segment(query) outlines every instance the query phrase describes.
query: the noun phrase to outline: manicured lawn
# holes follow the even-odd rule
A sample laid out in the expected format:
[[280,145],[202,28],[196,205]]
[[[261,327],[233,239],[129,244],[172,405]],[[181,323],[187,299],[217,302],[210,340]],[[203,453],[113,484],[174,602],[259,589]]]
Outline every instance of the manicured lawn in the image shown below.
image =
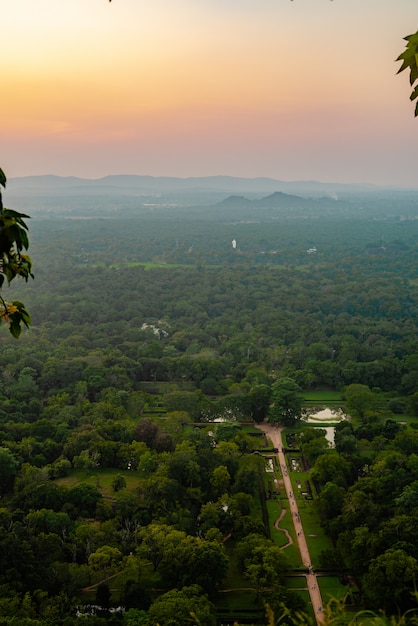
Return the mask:
[[298,504],[299,511],[311,559],[312,564],[317,568],[319,564],[319,557],[321,552],[325,550],[331,550],[333,547],[331,540],[326,536],[321,526],[318,514],[316,508],[315,501],[307,501],[301,500]]
[[260,429],[256,428],[254,425],[250,424],[243,424],[242,427],[242,431],[248,434],[256,436],[262,441],[264,437],[264,435]]
[[[321,526],[315,499],[306,499],[301,493],[310,493],[306,485],[310,480],[310,473],[305,471],[300,453],[288,451],[286,457],[293,493],[297,503],[312,563],[318,569],[321,551],[332,549],[332,542],[325,534]],[[286,529],[289,533],[293,540],[293,544],[283,549],[285,554],[289,561],[293,570],[297,570],[302,567],[300,553],[297,545],[293,520],[289,514],[288,505],[288,500],[284,492],[284,487],[279,485],[279,494],[266,502],[269,520],[269,528],[272,540],[278,547],[283,547],[288,540],[285,534],[275,528],[274,523],[280,516],[283,507],[287,509],[286,513],[280,521],[279,526]],[[306,588],[306,583],[304,578],[287,577],[287,585]],[[280,470],[276,467],[274,474],[266,473],[271,483],[275,477],[279,478]],[[326,589],[327,597],[339,597],[332,588],[330,592]],[[313,498],[317,497],[311,481],[310,482]],[[304,599],[309,602],[308,591],[306,590]],[[332,580],[342,587],[337,577]],[[290,461],[294,459],[294,464]]]
[[341,392],[336,391],[332,390],[316,390],[312,391],[308,391],[302,393],[304,400],[308,402],[320,403],[337,402],[342,402],[342,396]]
[[217,617],[222,619],[223,621],[228,620],[231,624],[240,622],[241,620],[249,623],[250,619],[252,624],[265,624],[265,610],[262,602],[256,598],[256,592],[245,590],[232,590],[219,593],[217,598],[213,601],[216,608]]
[[237,613],[241,614],[246,611],[258,611],[263,609],[263,605],[259,598],[256,597],[256,590],[249,588],[248,583],[246,588],[226,590],[220,592],[214,603],[218,611],[226,610],[234,612],[234,617]]
[[[288,509],[279,524],[280,528],[286,529],[293,540],[293,543],[284,548],[284,554],[289,561],[292,569],[296,569],[302,567],[299,550],[295,541],[295,534],[293,521],[290,516]],[[269,516],[269,523],[272,542],[279,547],[287,546],[288,539],[286,534],[281,530],[277,530],[274,526],[275,520],[280,516],[281,510],[280,503],[276,500],[269,500],[267,503],[267,508]]]
[[290,589],[307,589],[306,581],[306,577],[303,575],[299,576],[288,576],[286,579],[286,587]]
[[333,599],[338,600],[343,600],[349,591],[348,585],[342,585],[338,577],[318,576],[317,580],[321,594],[324,605],[326,605],[328,601]]
[[[318,570],[321,552],[333,548],[331,540],[325,535],[321,526],[316,504],[317,495],[311,482],[310,483],[313,499],[307,499],[301,494],[309,492],[306,485],[310,479],[310,473],[304,470],[300,453],[288,451],[286,457],[293,493],[296,499],[312,563]],[[283,488],[280,484],[279,493],[266,502],[269,519],[269,527],[272,539],[277,546],[282,547],[286,544],[287,539],[285,535],[274,527],[274,522],[280,515],[282,508],[288,509],[288,501]],[[332,600],[342,602],[349,591],[349,587],[342,584],[337,576],[318,576],[318,584],[321,591],[324,607]],[[293,522],[288,511],[281,520],[279,526],[287,529],[294,542],[293,544],[283,549],[284,553],[288,558],[293,570],[298,570],[302,566],[298,547],[297,547]],[[302,597],[306,605],[309,614],[313,617],[313,610],[311,605],[305,577],[289,575],[286,579],[286,586]],[[356,613],[356,608],[352,605],[346,612],[339,613],[339,626],[348,625]],[[280,471],[276,465],[274,474],[268,474],[270,483],[275,478],[280,478]],[[365,626],[373,623],[366,617],[361,616],[359,623]],[[295,431],[288,428],[285,433]],[[291,464],[291,459],[295,459],[295,463]]]

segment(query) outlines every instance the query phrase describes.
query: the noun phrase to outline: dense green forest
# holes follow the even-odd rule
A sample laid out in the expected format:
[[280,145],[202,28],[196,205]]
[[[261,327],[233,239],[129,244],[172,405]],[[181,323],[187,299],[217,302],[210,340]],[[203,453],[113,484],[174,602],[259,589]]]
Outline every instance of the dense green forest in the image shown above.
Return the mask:
[[[4,329],[1,334],[0,409],[1,506],[0,511],[0,625],[91,624],[216,624],[222,592],[233,582],[253,589],[258,607],[267,602],[283,624],[293,624],[298,610],[310,614],[302,597],[285,585],[292,563],[271,539],[265,514],[266,483],[263,457],[250,452],[269,449],[269,442],[250,423],[269,419],[283,423],[271,406],[278,405],[277,381],[290,380],[305,393],[328,390],[338,391],[352,419],[338,424],[334,448],[329,447],[320,430],[307,428],[298,416],[288,422],[315,487],[314,505],[333,547],[323,551],[316,567],[355,577],[360,591],[358,606],[395,615],[417,606],[412,594],[418,568],[418,429],[418,193],[375,193],[341,200],[297,198],[274,193],[269,200],[232,197],[210,206],[159,202],[160,209],[147,210],[148,202],[129,197],[100,215],[100,198],[62,199],[58,209],[36,199],[29,230],[35,281],[5,289],[7,296],[24,300],[33,322],[16,342]],[[103,608],[90,616],[80,608],[91,602]],[[124,614],[105,610],[120,605],[126,608]],[[268,580],[260,581],[260,570],[271,572]]]

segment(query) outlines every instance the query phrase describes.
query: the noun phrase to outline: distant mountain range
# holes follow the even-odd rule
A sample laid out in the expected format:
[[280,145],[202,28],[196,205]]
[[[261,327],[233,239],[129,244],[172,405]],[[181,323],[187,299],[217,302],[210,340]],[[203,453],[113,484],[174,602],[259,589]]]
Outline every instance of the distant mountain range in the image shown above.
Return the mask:
[[113,217],[117,215],[125,218],[144,216],[156,219],[163,215],[169,219],[185,218],[219,220],[273,220],[286,217],[299,218],[340,214],[359,215],[365,211],[381,217],[385,215],[416,215],[418,208],[418,189],[406,189],[353,184],[323,183],[315,181],[298,181],[288,182],[267,178],[240,178],[224,176],[217,176],[198,178],[185,178],[126,175],[107,176],[99,179],[88,179],[47,175],[16,178],[9,179],[5,196],[6,205],[35,217]]
[[327,183],[315,181],[285,181],[268,178],[244,178],[225,176],[214,176],[190,178],[158,177],[135,175],[112,175],[97,179],[88,179],[73,177],[63,177],[51,175],[11,178],[8,182],[8,192],[11,196],[32,194],[37,195],[54,195],[63,193],[73,195],[114,195],[139,195],[143,194],[147,195],[173,193],[177,194],[200,193],[204,195],[208,193],[247,194],[267,194],[275,192],[282,192],[290,194],[300,194],[304,196],[317,196],[344,194],[355,194],[375,191],[380,188],[369,184],[355,184]]

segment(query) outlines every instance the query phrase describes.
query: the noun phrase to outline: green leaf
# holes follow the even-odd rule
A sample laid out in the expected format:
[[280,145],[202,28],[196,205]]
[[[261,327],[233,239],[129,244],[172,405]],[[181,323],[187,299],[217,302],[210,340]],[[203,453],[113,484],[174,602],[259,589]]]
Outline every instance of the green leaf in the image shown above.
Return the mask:
[[0,167],[0,186],[1,184],[4,188],[6,187],[6,183],[7,179],[5,174],[3,170]]
[[411,94],[410,99],[411,101],[418,97],[418,85],[417,85]]
[[418,44],[418,31],[415,33],[404,37],[404,40],[409,41],[416,39]]
[[9,325],[9,330],[13,337],[17,339],[20,336],[21,332],[21,328],[20,323],[12,319]]
[[[396,61],[402,61],[402,64],[397,73],[398,74],[408,68],[410,71],[409,80],[411,87],[418,79],[418,31],[403,38],[407,41],[406,49],[397,57]],[[418,93],[415,87],[410,97],[411,101],[418,97]],[[415,116],[418,116],[418,104],[415,109]]]
[[397,61],[403,60],[407,65],[410,65],[415,55],[415,53],[412,49],[407,48],[404,52],[399,55],[396,60]]
[[[404,60],[402,65],[399,69],[397,73],[398,74],[405,70],[411,64],[406,60]],[[397,60],[401,60],[399,56]]]
[[412,86],[415,81],[417,80],[418,76],[418,68],[416,65],[412,65],[410,71],[410,85]]
[[27,328],[31,322],[31,317],[29,313],[26,309],[24,304],[22,302],[18,301],[14,301],[11,303],[19,309],[16,313],[11,315],[19,316],[21,321],[25,324]]
[[6,209],[7,213],[7,214],[16,219],[16,221],[19,221],[19,223],[27,228],[26,223],[25,225],[22,219],[21,221],[21,218],[25,218],[30,219],[29,215],[18,212],[11,209]]
[[12,304],[19,309],[13,313],[9,313],[9,330],[13,337],[17,339],[20,336],[23,324],[28,328],[31,322],[31,318],[23,303],[19,301],[13,301]]

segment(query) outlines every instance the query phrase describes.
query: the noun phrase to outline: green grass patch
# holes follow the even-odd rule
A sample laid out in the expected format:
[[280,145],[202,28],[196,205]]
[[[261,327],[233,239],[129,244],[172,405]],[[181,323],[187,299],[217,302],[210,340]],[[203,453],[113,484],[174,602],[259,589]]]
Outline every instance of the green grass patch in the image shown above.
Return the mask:
[[403,414],[399,415],[400,414],[395,414],[392,419],[399,423],[404,423],[408,425],[413,424],[417,424],[418,422],[418,417],[416,416],[411,415],[407,414]]
[[218,611],[221,610],[233,611],[234,615],[247,611],[251,611],[263,609],[263,604],[257,596],[256,590],[249,587],[247,582],[247,586],[240,589],[231,589],[220,592],[214,603]]
[[321,594],[324,605],[325,605],[331,600],[335,600],[342,601],[346,596],[349,592],[349,586],[341,583],[338,577],[324,576],[318,576],[317,580]]
[[[90,585],[84,589],[80,589],[76,595],[78,601],[83,604],[96,603],[96,598],[97,588],[101,582],[107,582],[111,591],[110,604],[117,607],[122,601],[126,581],[138,578],[128,569],[124,569],[111,576],[107,579],[102,578],[104,574],[96,573]],[[158,573],[153,571],[151,563],[145,565],[142,574],[147,578],[147,585],[154,589],[161,589],[161,579]]]
[[[167,268],[190,267],[194,267],[186,264],[173,263],[143,262],[131,262],[117,263],[109,265],[109,269],[116,269],[127,268],[142,267],[147,270],[158,268]],[[105,264],[101,264],[102,267]]]
[[[275,528],[274,524],[280,515],[282,509],[280,503],[276,500],[268,500],[266,504],[269,518],[269,525],[272,542],[279,547],[283,548],[283,552],[289,562],[291,569],[298,569],[302,567],[302,564],[299,549],[297,545],[293,521],[288,509],[280,521],[279,528],[282,529],[287,530],[293,542],[289,546],[287,535],[283,531]],[[283,500],[284,505],[288,500]]]
[[256,436],[260,438],[260,440],[263,440],[264,434],[262,431],[251,424],[243,424],[242,427],[242,431],[246,433],[247,434]]
[[161,409],[153,409],[151,410],[145,409],[135,422],[136,424],[140,421],[145,418],[151,419],[160,420],[166,417],[166,411]]
[[[277,519],[282,515],[283,511],[279,500],[268,500],[266,503],[268,512],[270,536],[275,545],[281,548],[289,543],[289,539],[287,535],[284,531],[285,527],[285,520],[286,516],[289,517],[289,511],[286,509],[277,529],[275,524]],[[291,535],[292,540],[294,540],[292,535],[293,533],[286,528]],[[283,525],[280,523],[283,522]]]
[[82,590],[78,593],[78,600],[84,604],[94,604],[96,600],[97,587],[103,582],[107,583],[111,592],[110,603],[112,606],[116,606],[120,603],[123,596],[124,586],[127,580],[125,572],[122,571],[108,579],[104,579],[99,574],[96,581],[92,583],[89,587]]
[[56,484],[65,486],[70,488],[82,484],[86,484],[94,486],[101,492],[103,496],[114,497],[115,493],[112,487],[112,483],[116,475],[120,475],[124,477],[127,491],[135,491],[139,483],[139,478],[137,473],[133,471],[109,468],[96,468],[93,470],[71,470],[66,477],[55,480]]
[[290,589],[297,589],[302,590],[307,589],[306,579],[307,578],[303,575],[299,576],[288,576],[286,579],[286,587]]
[[[305,611],[308,617],[310,617],[312,621],[313,620],[314,616],[314,613],[310,598],[309,590],[307,589],[294,589],[294,593],[299,595],[302,599],[304,603],[306,608]],[[309,622],[310,623],[314,623],[313,621]]]
[[312,563],[315,567],[319,567],[319,558],[322,551],[327,550],[332,550],[333,546],[330,538],[326,536],[321,526],[319,517],[314,501],[303,501],[298,504],[298,506],[304,532]]
[[217,597],[213,601],[216,609],[217,617],[223,620],[228,620],[231,624],[244,619],[247,624],[250,619],[252,624],[265,624],[265,611],[262,600],[256,597],[256,590],[240,589],[242,590],[230,590],[219,593]]
[[312,391],[302,392],[303,397],[304,401],[316,403],[341,402],[343,400],[341,392],[333,390],[314,390]]
[[226,552],[229,558],[229,565],[226,578],[222,582],[222,589],[240,589],[249,587],[249,581],[243,574],[238,564],[235,552],[236,540],[230,539],[224,544],[225,546]]

